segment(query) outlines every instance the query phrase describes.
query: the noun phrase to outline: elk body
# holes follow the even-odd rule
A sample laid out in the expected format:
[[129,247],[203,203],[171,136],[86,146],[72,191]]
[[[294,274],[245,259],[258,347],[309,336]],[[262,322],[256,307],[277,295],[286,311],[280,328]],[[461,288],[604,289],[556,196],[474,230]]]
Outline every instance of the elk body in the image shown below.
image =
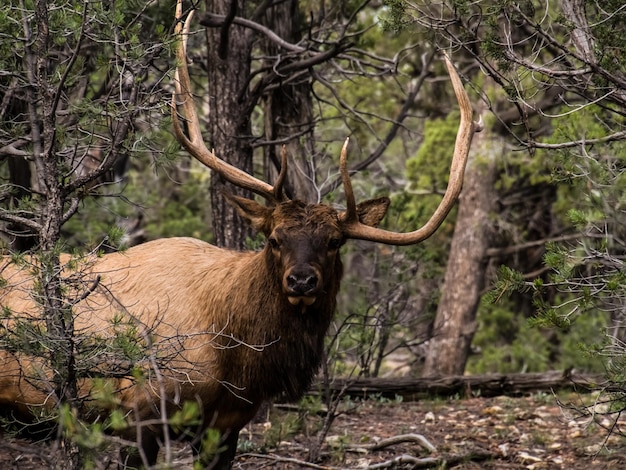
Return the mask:
[[[232,454],[236,447],[238,431],[253,417],[261,403],[280,394],[296,398],[307,389],[321,359],[324,337],[333,313],[342,270],[338,252],[341,233],[336,212],[322,206],[308,206],[295,202],[287,202],[267,212],[263,221],[272,231],[277,247],[269,244],[259,253],[241,253],[225,250],[192,238],[160,239],[131,248],[125,252],[105,255],[80,274],[87,286],[99,275],[98,286],[75,309],[76,331],[83,335],[112,335],[111,319],[123,311],[154,338],[154,349],[169,355],[167,366],[160,369],[161,381],[156,380],[148,387],[120,385],[120,402],[130,413],[131,421],[140,423],[159,416],[162,395],[166,400],[169,416],[186,401],[200,402],[204,422],[201,428],[213,427],[223,432]],[[28,406],[47,404],[49,392],[36,377],[32,360],[0,352],[0,406],[15,406],[25,416]],[[22,286],[0,293],[0,303],[21,315],[35,312],[33,303],[28,296],[28,273],[7,267],[2,274],[9,286]],[[158,425],[143,428],[141,443],[148,463],[154,464],[162,431]],[[135,440],[136,429],[132,426],[124,437]],[[142,463],[140,454],[128,462],[133,467]],[[232,455],[223,455],[223,462],[230,461]]]
[[[119,402],[136,423],[157,419],[164,411],[169,415],[187,401],[199,403],[202,414],[201,429],[216,428],[221,432],[227,449],[214,463],[217,468],[230,468],[240,429],[251,420],[262,403],[277,396],[298,397],[309,387],[322,358],[324,338],[333,315],[342,272],[339,248],[350,238],[400,245],[416,244],[431,235],[444,219],[459,194],[472,135],[476,131],[469,100],[452,65],[446,60],[461,111],[461,122],[454,153],[449,186],[438,208],[425,226],[411,233],[388,232],[375,227],[384,216],[390,201],[384,197],[356,205],[346,164],[347,140],[342,151],[340,164],[347,206],[344,212],[328,206],[285,199],[282,188],[287,162],[284,153],[281,172],[273,187],[219,160],[202,142],[198,118],[194,107],[186,63],[185,42],[182,38],[178,51],[178,66],[172,110],[176,136],[189,153],[227,180],[264,197],[268,205],[229,195],[228,200],[255,229],[264,234],[268,242],[260,252],[243,253],[222,249],[192,238],[161,239],[136,246],[122,253],[112,253],[88,262],[83,269],[86,284],[95,286],[74,307],[76,330],[106,337],[112,334],[114,319],[121,312],[150,337],[157,355],[166,356],[166,367],[158,368],[158,376],[142,384],[120,379]],[[50,390],[43,389],[27,375],[38,367],[33,358],[0,351],[0,406],[27,413],[34,406],[47,405]],[[33,283],[27,270],[9,265],[1,273],[7,284],[0,293],[0,305],[21,315],[36,315],[36,307],[28,293]],[[140,453],[126,461],[131,466],[155,463],[164,428],[159,424],[131,427],[124,436],[137,441]],[[87,380],[82,385],[86,394],[91,385]],[[177,33],[186,37],[179,20]],[[178,1],[177,18],[181,19],[182,7]]]

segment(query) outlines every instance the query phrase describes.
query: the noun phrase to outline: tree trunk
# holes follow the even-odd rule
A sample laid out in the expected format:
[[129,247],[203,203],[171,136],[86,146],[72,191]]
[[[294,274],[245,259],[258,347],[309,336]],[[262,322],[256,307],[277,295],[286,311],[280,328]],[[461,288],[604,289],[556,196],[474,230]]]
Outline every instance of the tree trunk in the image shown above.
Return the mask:
[[[217,28],[207,28],[208,62],[208,96],[209,102],[208,147],[214,149],[219,158],[250,174],[253,170],[252,157],[250,116],[247,112],[248,81],[250,77],[251,63],[251,40],[250,31],[240,26],[227,23]],[[237,249],[245,248],[246,239],[252,232],[222,195],[223,191],[251,198],[252,194],[223,181],[220,177],[213,175],[211,179],[210,190],[212,206],[212,222],[216,245]],[[246,7],[246,0],[207,0],[205,11],[228,16],[232,14],[245,17]]]
[[[68,404],[72,409],[77,405],[77,382],[75,362],[74,327],[71,309],[64,300],[58,242],[60,238],[65,198],[59,165],[61,159],[56,150],[56,111],[55,106],[57,89],[49,81],[49,47],[51,42],[47,3],[42,0],[35,2],[35,14],[37,30],[36,38],[25,60],[27,76],[39,99],[31,99],[29,112],[34,161],[38,169],[37,176],[42,198],[38,242],[41,256],[39,270],[40,291],[38,292],[45,322],[50,364],[53,372],[54,397],[57,401],[57,405]],[[82,468],[82,462],[78,448],[72,437],[66,435],[63,439],[63,462],[58,465],[64,468]]]
[[[311,89],[311,74],[305,74],[295,80],[289,80],[274,87],[268,92],[264,102],[265,130],[266,140],[277,144],[267,146],[265,153],[269,169],[279,167],[281,147],[285,144],[289,158],[288,175],[285,187],[288,197],[310,202],[318,202],[318,195],[315,185],[315,170],[312,160],[314,153],[313,119]],[[263,16],[263,24],[283,39],[294,44],[300,40],[300,18],[297,0],[280,2],[267,9]],[[271,67],[285,51],[269,39],[264,39],[261,46],[265,52],[264,56],[269,57],[267,66]],[[270,182],[276,177],[277,171],[266,171],[267,177]]]
[[486,261],[486,250],[490,247],[492,235],[490,216],[495,211],[496,195],[494,187],[496,176],[496,157],[502,146],[491,132],[485,130],[474,138],[472,149],[473,158],[469,162],[466,172],[464,187],[460,197],[459,209],[442,291],[422,376],[447,375],[459,375],[463,373],[468,356],[471,342],[476,328],[475,319],[480,293],[484,285]]

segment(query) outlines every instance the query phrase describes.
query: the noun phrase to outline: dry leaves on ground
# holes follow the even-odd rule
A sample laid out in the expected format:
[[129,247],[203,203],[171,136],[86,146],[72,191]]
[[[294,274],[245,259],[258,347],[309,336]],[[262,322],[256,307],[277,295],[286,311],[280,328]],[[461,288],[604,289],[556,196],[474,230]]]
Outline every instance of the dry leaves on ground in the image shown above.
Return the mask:
[[[315,436],[306,438],[306,428],[291,436],[286,436],[275,448],[269,449],[266,455],[240,454],[237,461],[237,467],[246,469],[267,467],[281,469],[314,468],[370,469],[385,468],[525,469],[561,469],[565,470],[618,469],[626,468],[626,438],[617,435],[609,436],[603,428],[614,424],[607,419],[599,424],[586,419],[574,419],[568,410],[558,405],[555,397],[546,393],[520,398],[505,397],[426,401],[406,403],[371,401],[361,402],[336,419],[323,447],[323,460],[312,465],[301,462],[307,458],[307,450]],[[252,425],[248,437],[254,445],[263,448],[262,438],[268,434],[267,424]],[[397,442],[382,446],[372,445],[404,435]],[[315,418],[309,418],[309,433],[314,425]],[[573,395],[562,400],[578,400],[579,396]],[[290,419],[283,412],[281,420]],[[422,436],[426,443],[414,436]]]
[[[503,469],[619,470],[626,468],[626,438],[615,434],[608,437],[604,428],[615,423],[605,418],[605,422],[596,423],[587,419],[574,419],[567,409],[559,406],[554,396],[547,394],[538,394],[517,398],[508,397],[428,400],[413,402],[401,402],[385,400],[368,400],[345,403],[343,414],[337,417],[323,443],[320,461],[307,462],[308,450],[316,441],[324,417],[314,413],[303,415],[302,411],[272,410],[271,423],[252,424],[240,434],[240,451],[234,464],[234,469],[358,469],[403,468]],[[27,470],[54,468],[54,459],[49,446],[21,439],[17,440],[0,437],[0,468]],[[179,470],[192,469],[189,449],[180,449],[174,466]],[[562,398],[564,402],[581,399],[573,394]],[[98,468],[110,468],[104,455]],[[625,430],[626,420],[622,419],[618,424]],[[581,398],[592,401],[591,396]]]

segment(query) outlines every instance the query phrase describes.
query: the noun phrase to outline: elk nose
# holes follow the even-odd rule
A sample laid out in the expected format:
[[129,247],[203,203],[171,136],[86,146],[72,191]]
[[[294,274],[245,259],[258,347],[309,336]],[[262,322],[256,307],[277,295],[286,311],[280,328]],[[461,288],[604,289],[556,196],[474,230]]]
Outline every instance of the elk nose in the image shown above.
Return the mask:
[[300,295],[307,295],[312,293],[318,286],[318,277],[314,272],[308,271],[306,272],[292,272],[286,277],[287,287],[291,294]]

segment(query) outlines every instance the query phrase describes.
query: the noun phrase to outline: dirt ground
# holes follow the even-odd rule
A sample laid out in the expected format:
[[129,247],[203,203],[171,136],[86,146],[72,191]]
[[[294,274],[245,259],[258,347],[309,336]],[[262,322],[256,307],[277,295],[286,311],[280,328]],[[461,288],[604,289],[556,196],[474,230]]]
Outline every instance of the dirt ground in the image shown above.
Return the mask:
[[[608,437],[602,426],[611,426],[615,422],[607,419],[599,424],[592,423],[587,419],[573,419],[571,412],[557,404],[555,397],[549,394],[539,394],[528,397],[515,398],[505,397],[426,401],[406,403],[386,402],[371,400],[356,404],[334,422],[322,449],[322,459],[313,466],[298,461],[307,459],[307,450],[314,439],[306,437],[303,431],[286,437],[264,455],[239,453],[235,468],[248,469],[266,468],[283,469],[316,468],[349,469],[370,468],[538,469],[588,470],[593,469],[626,469],[626,438],[615,435]],[[254,424],[250,440],[260,446],[259,436],[268,435],[268,424]],[[580,401],[580,396],[572,395],[567,397],[561,397],[561,401]],[[619,422],[622,431],[626,431],[626,418]],[[385,444],[388,440],[391,444],[376,450],[374,444]],[[242,432],[239,446],[247,436]],[[393,437],[401,437],[394,445]],[[428,442],[420,442],[420,435]],[[429,444],[435,448],[428,450]]]
[[[597,424],[585,419],[573,419],[571,413],[558,405],[551,394],[537,394],[529,397],[513,398],[509,397],[432,400],[406,403],[386,400],[371,400],[344,403],[342,414],[336,418],[321,447],[320,459],[313,463],[307,462],[309,450],[315,443],[324,418],[318,413],[304,415],[300,412],[273,409],[269,421],[249,425],[240,435],[240,446],[234,469],[370,469],[387,468],[524,469],[561,469],[565,470],[626,469],[626,438],[615,435],[609,437],[603,428],[615,424],[607,419]],[[54,458],[45,444],[0,437],[0,469],[40,469],[55,468]],[[189,452],[181,448],[173,468],[180,470],[191,468]],[[626,428],[626,419],[617,422],[623,432]],[[580,399],[573,395],[560,398],[564,401]]]

